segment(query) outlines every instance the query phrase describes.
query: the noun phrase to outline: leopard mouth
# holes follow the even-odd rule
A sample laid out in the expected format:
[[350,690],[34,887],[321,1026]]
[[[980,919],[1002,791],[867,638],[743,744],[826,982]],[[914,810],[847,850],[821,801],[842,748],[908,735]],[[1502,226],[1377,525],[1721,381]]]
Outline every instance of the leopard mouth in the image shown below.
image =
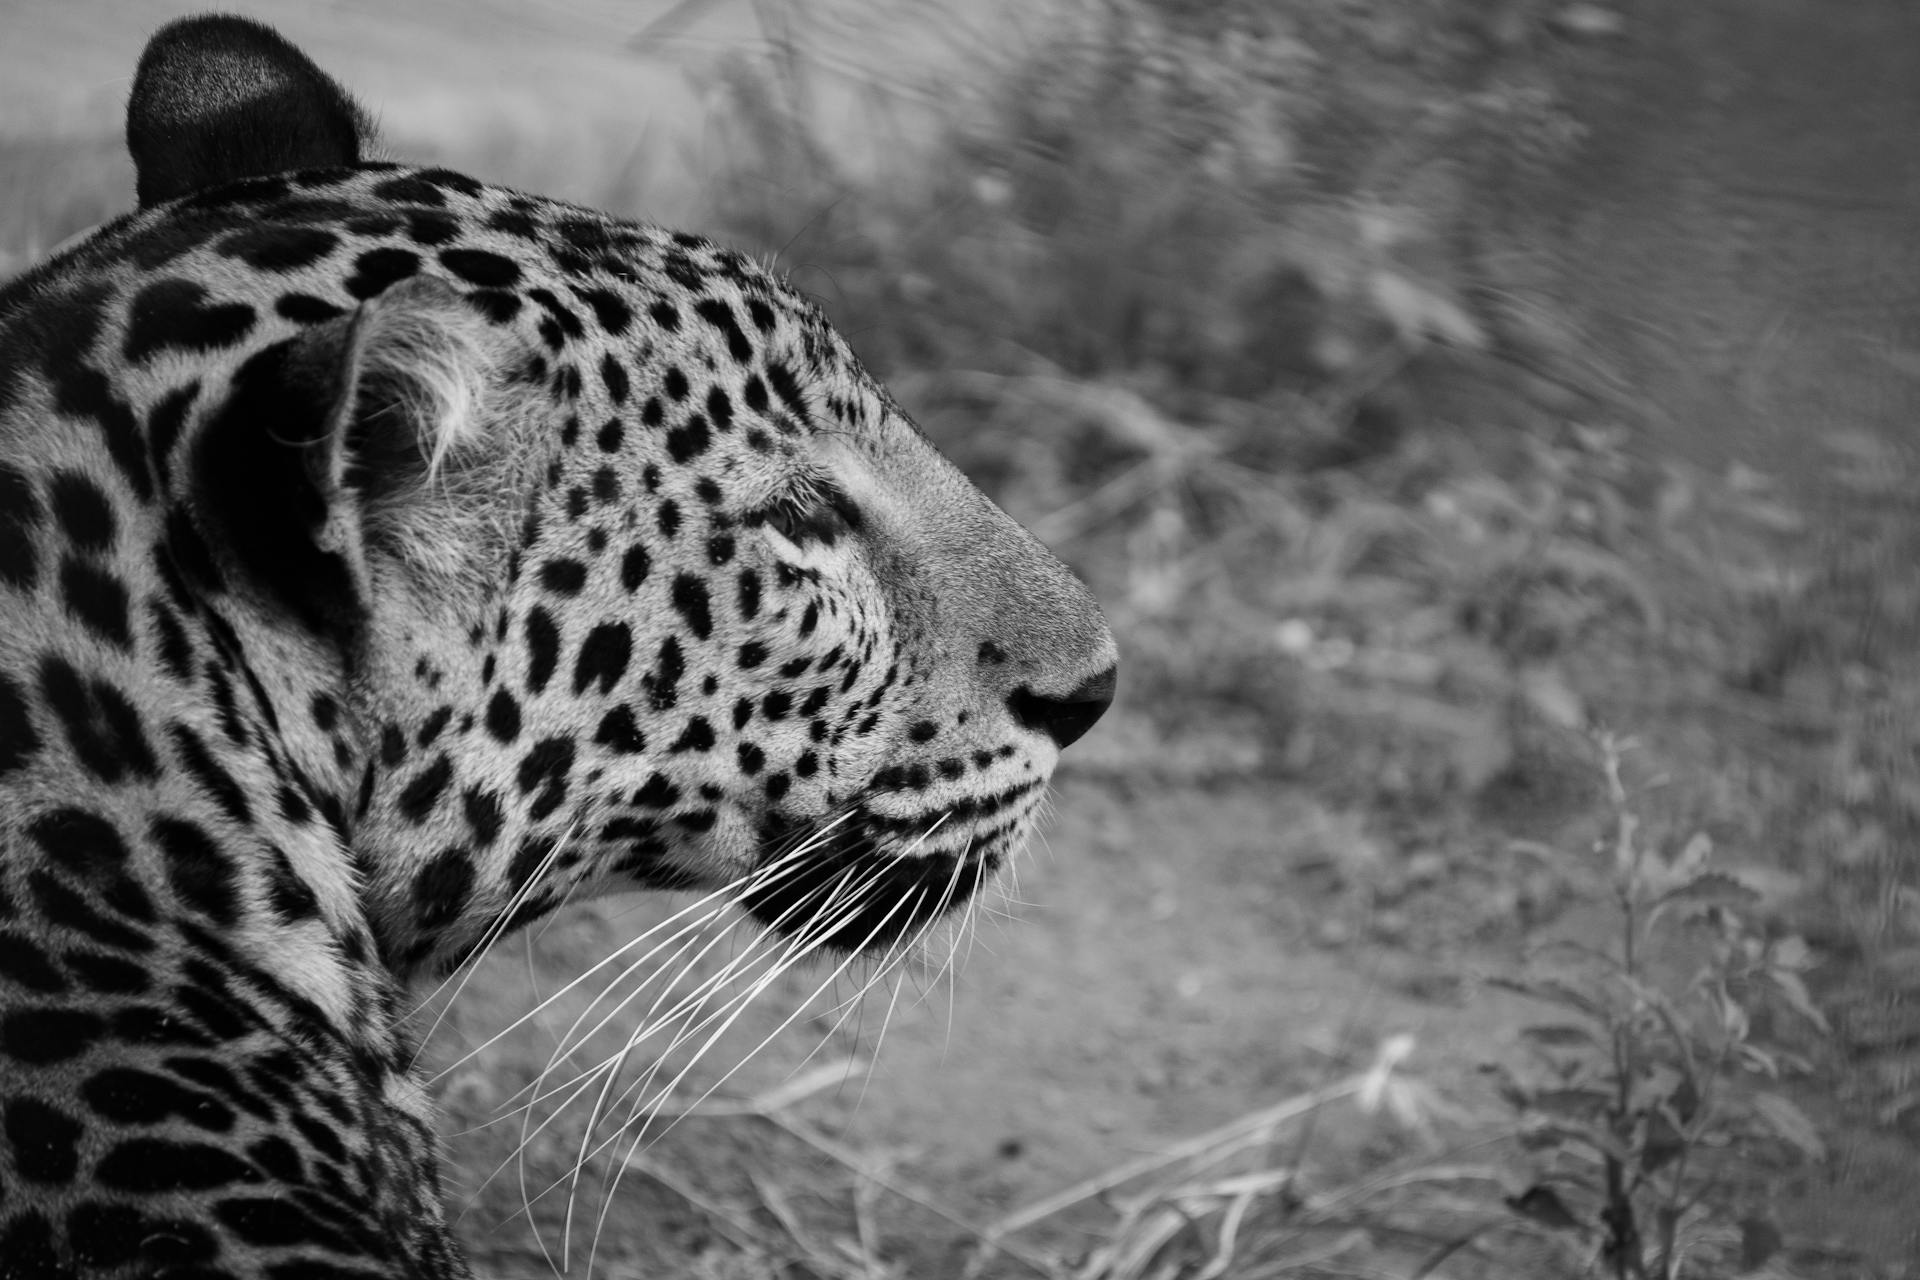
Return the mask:
[[843,953],[883,950],[918,933],[970,899],[993,878],[1002,860],[1001,852],[923,848],[924,841],[908,841],[856,810],[833,822],[772,818],[762,827],[763,860],[737,895],[736,903],[764,927],[803,946]]

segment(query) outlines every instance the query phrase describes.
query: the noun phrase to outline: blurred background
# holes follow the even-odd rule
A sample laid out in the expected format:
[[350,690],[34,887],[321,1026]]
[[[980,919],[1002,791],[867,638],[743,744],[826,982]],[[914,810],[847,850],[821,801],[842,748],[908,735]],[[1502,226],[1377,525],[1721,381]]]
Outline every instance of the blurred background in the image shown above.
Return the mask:
[[[503,946],[424,1011],[466,1232],[485,1275],[770,1277],[1920,1276],[1920,771],[1915,764],[1920,550],[1909,459],[1920,400],[1920,12],[1909,0],[623,0],[229,0],[279,27],[379,115],[389,153],[733,241],[768,257],[822,304],[940,446],[1096,586],[1126,654],[1121,703],[1061,767],[1053,824],[1000,903],[906,968],[779,976],[748,1013],[682,1022],[663,1061],[643,1042],[594,1106],[629,1033],[680,993],[753,987],[739,939],[620,977],[628,943],[683,904],[652,899],[587,906]],[[185,1],[0,2],[0,276],[132,203],[119,119],[138,49]]]

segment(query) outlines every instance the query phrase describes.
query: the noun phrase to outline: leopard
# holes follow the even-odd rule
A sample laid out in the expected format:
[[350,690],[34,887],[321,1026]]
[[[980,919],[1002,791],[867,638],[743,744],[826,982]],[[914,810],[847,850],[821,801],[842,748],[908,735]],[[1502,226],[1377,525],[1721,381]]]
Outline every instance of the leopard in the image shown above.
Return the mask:
[[412,993],[499,937],[601,893],[651,889],[718,893],[745,926],[835,957],[900,945],[980,895],[1031,837],[1060,757],[1114,702],[1119,651],[1089,587],[942,456],[814,303],[768,263],[701,237],[379,156],[372,120],[343,87],[270,26],[207,14],[160,27],[139,57],[125,115],[135,205],[0,287],[0,1276],[8,1280],[440,1280],[473,1274],[451,1225],[433,1100],[418,1067]]

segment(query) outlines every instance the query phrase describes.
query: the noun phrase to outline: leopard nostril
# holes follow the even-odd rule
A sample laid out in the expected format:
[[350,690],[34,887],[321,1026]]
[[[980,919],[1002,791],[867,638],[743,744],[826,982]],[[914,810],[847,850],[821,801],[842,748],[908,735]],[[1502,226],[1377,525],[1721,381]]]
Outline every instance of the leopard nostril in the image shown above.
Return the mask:
[[1061,748],[1065,748],[1083,736],[1099,719],[1112,703],[1117,686],[1117,667],[1110,667],[1061,697],[1040,695],[1024,687],[1015,690],[1008,698],[1008,706],[1017,722],[1028,728],[1047,734]]

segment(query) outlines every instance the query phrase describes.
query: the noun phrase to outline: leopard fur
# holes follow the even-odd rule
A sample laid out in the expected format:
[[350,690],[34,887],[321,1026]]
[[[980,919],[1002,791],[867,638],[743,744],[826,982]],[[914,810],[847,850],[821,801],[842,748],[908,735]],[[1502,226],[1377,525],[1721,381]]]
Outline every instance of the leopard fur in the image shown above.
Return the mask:
[[815,308],[760,265],[715,244],[432,169],[368,161],[366,119],[341,88],[266,26],[206,16],[163,27],[142,55],[127,119],[140,204],[0,291],[0,1280],[461,1277],[470,1274],[443,1213],[432,1117],[403,1022],[407,987],[567,900],[627,887],[726,889],[761,926],[844,951],[896,944],[987,882],[1024,842],[1057,758],[1111,703],[1117,651],[1097,606],[1074,576],[940,457]]

